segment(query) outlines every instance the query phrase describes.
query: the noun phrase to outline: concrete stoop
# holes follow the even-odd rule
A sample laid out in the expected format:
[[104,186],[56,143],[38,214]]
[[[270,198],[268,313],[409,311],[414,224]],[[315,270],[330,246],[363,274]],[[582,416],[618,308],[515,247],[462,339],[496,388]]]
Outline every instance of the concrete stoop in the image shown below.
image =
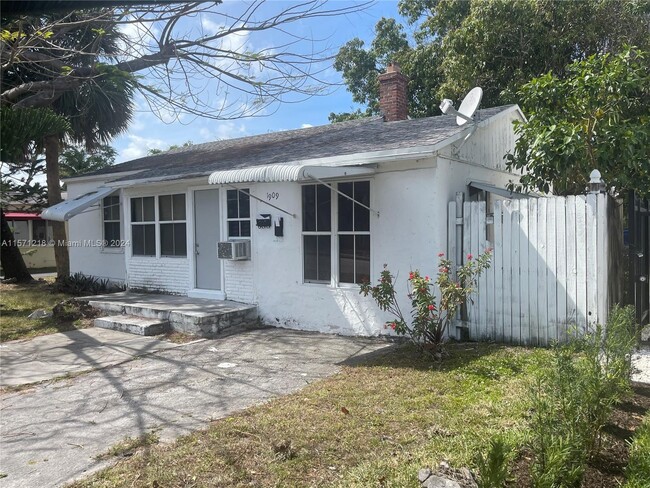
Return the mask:
[[162,334],[168,332],[171,328],[170,324],[168,320],[154,319],[129,315],[114,315],[105,317],[97,318],[94,321],[94,326],[143,336],[152,336]]
[[95,319],[95,326],[142,335],[157,335],[171,330],[206,337],[215,337],[222,331],[230,327],[255,325],[258,321],[257,306],[228,301],[193,298],[181,296],[122,292],[108,295],[101,295],[81,298],[93,307],[105,312],[108,316]]

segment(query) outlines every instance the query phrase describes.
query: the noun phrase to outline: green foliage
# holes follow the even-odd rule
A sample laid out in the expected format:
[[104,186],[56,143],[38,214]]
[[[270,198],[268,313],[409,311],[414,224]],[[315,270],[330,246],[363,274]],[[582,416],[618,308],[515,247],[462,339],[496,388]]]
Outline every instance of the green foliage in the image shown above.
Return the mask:
[[529,117],[528,122],[517,124],[516,131],[519,135],[514,154],[507,155],[507,167],[526,171],[520,182],[524,188],[533,188],[547,192],[552,188],[555,193],[563,194],[582,193],[586,187],[591,170],[598,169],[607,185],[619,192],[632,189],[642,196],[650,194],[650,104],[650,67],[648,63],[648,51],[629,48],[617,55],[594,56],[567,66],[565,75],[561,77],[549,73],[533,80],[522,88],[523,108]]
[[600,325],[592,332],[565,345],[556,346],[550,363],[539,376],[531,392],[533,414],[531,419],[532,447],[535,458],[532,474],[535,488],[574,487],[580,486],[587,460],[599,450],[602,430],[613,408],[629,391],[631,368],[631,354],[636,344],[636,336],[633,309],[613,307],[605,330]]
[[629,461],[625,471],[627,481],[623,488],[647,488],[650,484],[650,413],[646,413],[646,415],[641,426],[637,429],[629,450]]
[[62,177],[69,177],[76,176],[95,171],[111,166],[114,162],[117,153],[111,146],[103,145],[91,152],[87,151],[82,147],[76,146],[69,146],[61,152],[59,159],[60,173]]
[[4,201],[21,202],[36,210],[42,207],[46,202],[47,190],[45,186],[39,182],[37,177],[45,173],[45,164],[43,159],[39,156],[43,151],[42,143],[44,136],[51,134],[66,134],[70,129],[70,124],[65,118],[57,115],[50,109],[13,109],[4,105],[0,110],[0,161],[2,161],[2,177],[0,185],[0,192]]
[[90,295],[96,295],[106,293],[110,293],[125,290],[123,286],[116,285],[107,279],[101,279],[91,276],[87,276],[80,272],[57,279],[54,287],[55,291],[75,296]]
[[7,106],[2,106],[0,110],[0,160],[4,162],[18,163],[24,161],[26,156],[30,153],[33,146],[40,147],[44,136],[52,134],[66,134],[70,129],[70,124],[65,118],[55,114],[52,110],[39,108],[15,110]]
[[368,50],[358,38],[352,40],[339,50],[334,68],[340,72],[355,102],[366,105],[370,115],[378,112],[377,74],[383,70],[388,59],[397,62],[409,79],[409,107],[411,116],[419,117],[439,114],[438,104],[443,97],[458,101],[474,86],[479,85],[484,89],[483,106],[488,107],[517,102],[520,87],[534,78],[548,72],[561,76],[569,63],[603,52],[619,53],[626,43],[644,47],[650,46],[650,3],[643,0],[595,0],[587,2],[571,2],[540,0],[400,0],[399,11],[414,30],[413,41],[409,44],[401,24],[381,19],[375,30],[375,38]]
[[502,436],[495,436],[490,442],[487,453],[479,453],[475,458],[475,462],[478,469],[478,488],[501,488],[505,486],[509,480],[510,475],[509,464],[512,460],[515,452],[513,444],[507,440]]
[[[437,353],[451,322],[462,304],[466,303],[474,291],[478,277],[490,264],[491,252],[489,248],[485,253],[475,259],[471,254],[467,255],[467,262],[457,269],[457,280],[452,277],[451,270],[452,263],[441,252],[437,280],[433,284],[429,276],[422,276],[418,270],[409,273],[408,284],[408,296],[411,301],[411,320],[407,321],[400,308],[395,289],[395,278],[385,264],[378,285],[372,287],[370,283],[362,283],[360,294],[372,297],[382,311],[387,311],[396,318],[386,323],[385,327],[389,327],[401,335],[408,335],[416,345],[423,344],[424,349]],[[439,298],[435,297],[434,284],[440,294]]]

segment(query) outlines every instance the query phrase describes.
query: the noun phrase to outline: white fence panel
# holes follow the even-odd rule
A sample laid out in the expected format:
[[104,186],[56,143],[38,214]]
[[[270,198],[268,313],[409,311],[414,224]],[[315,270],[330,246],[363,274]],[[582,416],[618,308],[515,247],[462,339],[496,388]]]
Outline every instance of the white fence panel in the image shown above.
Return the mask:
[[[469,255],[477,256],[492,247],[492,265],[480,278],[477,289],[467,304],[466,315],[456,324],[460,327],[467,327],[470,340],[491,340],[521,344],[543,345],[566,340],[570,334],[583,331],[597,322],[605,322],[609,303],[608,234],[608,205],[612,203],[605,194],[578,196],[497,200],[490,209],[494,219],[489,221],[485,202],[464,202],[462,216],[457,215],[454,201],[448,206],[449,256],[456,256],[456,246],[462,246],[464,263]],[[463,243],[456,243],[455,230],[457,217],[463,218]],[[487,240],[487,235],[494,235],[493,242]],[[488,232],[488,226],[492,226],[492,232]]]

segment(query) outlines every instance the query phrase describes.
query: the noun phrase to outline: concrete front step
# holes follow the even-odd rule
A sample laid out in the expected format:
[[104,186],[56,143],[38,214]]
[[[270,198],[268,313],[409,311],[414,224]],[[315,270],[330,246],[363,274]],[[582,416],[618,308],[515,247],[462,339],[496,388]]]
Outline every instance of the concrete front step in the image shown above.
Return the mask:
[[94,319],[94,326],[143,336],[151,336],[165,333],[171,329],[169,321],[142,317],[130,315],[121,315],[116,315],[98,318]]
[[81,298],[89,303],[93,307],[113,316],[126,315],[169,322],[171,329],[180,332],[207,337],[215,337],[224,329],[235,326],[247,326],[254,325],[258,322],[257,306],[228,301],[199,298],[191,298],[183,296],[127,292],[121,292],[113,294],[94,296]]

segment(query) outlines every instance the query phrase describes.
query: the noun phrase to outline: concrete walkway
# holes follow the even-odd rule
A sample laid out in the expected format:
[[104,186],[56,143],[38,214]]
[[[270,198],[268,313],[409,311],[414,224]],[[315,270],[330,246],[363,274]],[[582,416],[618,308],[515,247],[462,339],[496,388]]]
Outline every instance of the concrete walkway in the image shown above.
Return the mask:
[[295,391],[315,380],[337,372],[341,362],[387,347],[387,342],[376,340],[333,336],[277,329],[238,330],[219,339],[187,344],[66,380],[41,384],[25,391],[0,394],[0,471],[8,476],[0,480],[0,487],[54,487],[108,465],[109,461],[99,462],[93,458],[127,436],[136,437],[155,429],[163,442],[205,426],[207,422],[274,397]]
[[0,387],[15,386],[47,380],[57,377],[112,365],[140,356],[176,346],[176,344],[151,337],[136,336],[110,330],[91,328],[42,336],[29,340],[12,341],[0,344]]

